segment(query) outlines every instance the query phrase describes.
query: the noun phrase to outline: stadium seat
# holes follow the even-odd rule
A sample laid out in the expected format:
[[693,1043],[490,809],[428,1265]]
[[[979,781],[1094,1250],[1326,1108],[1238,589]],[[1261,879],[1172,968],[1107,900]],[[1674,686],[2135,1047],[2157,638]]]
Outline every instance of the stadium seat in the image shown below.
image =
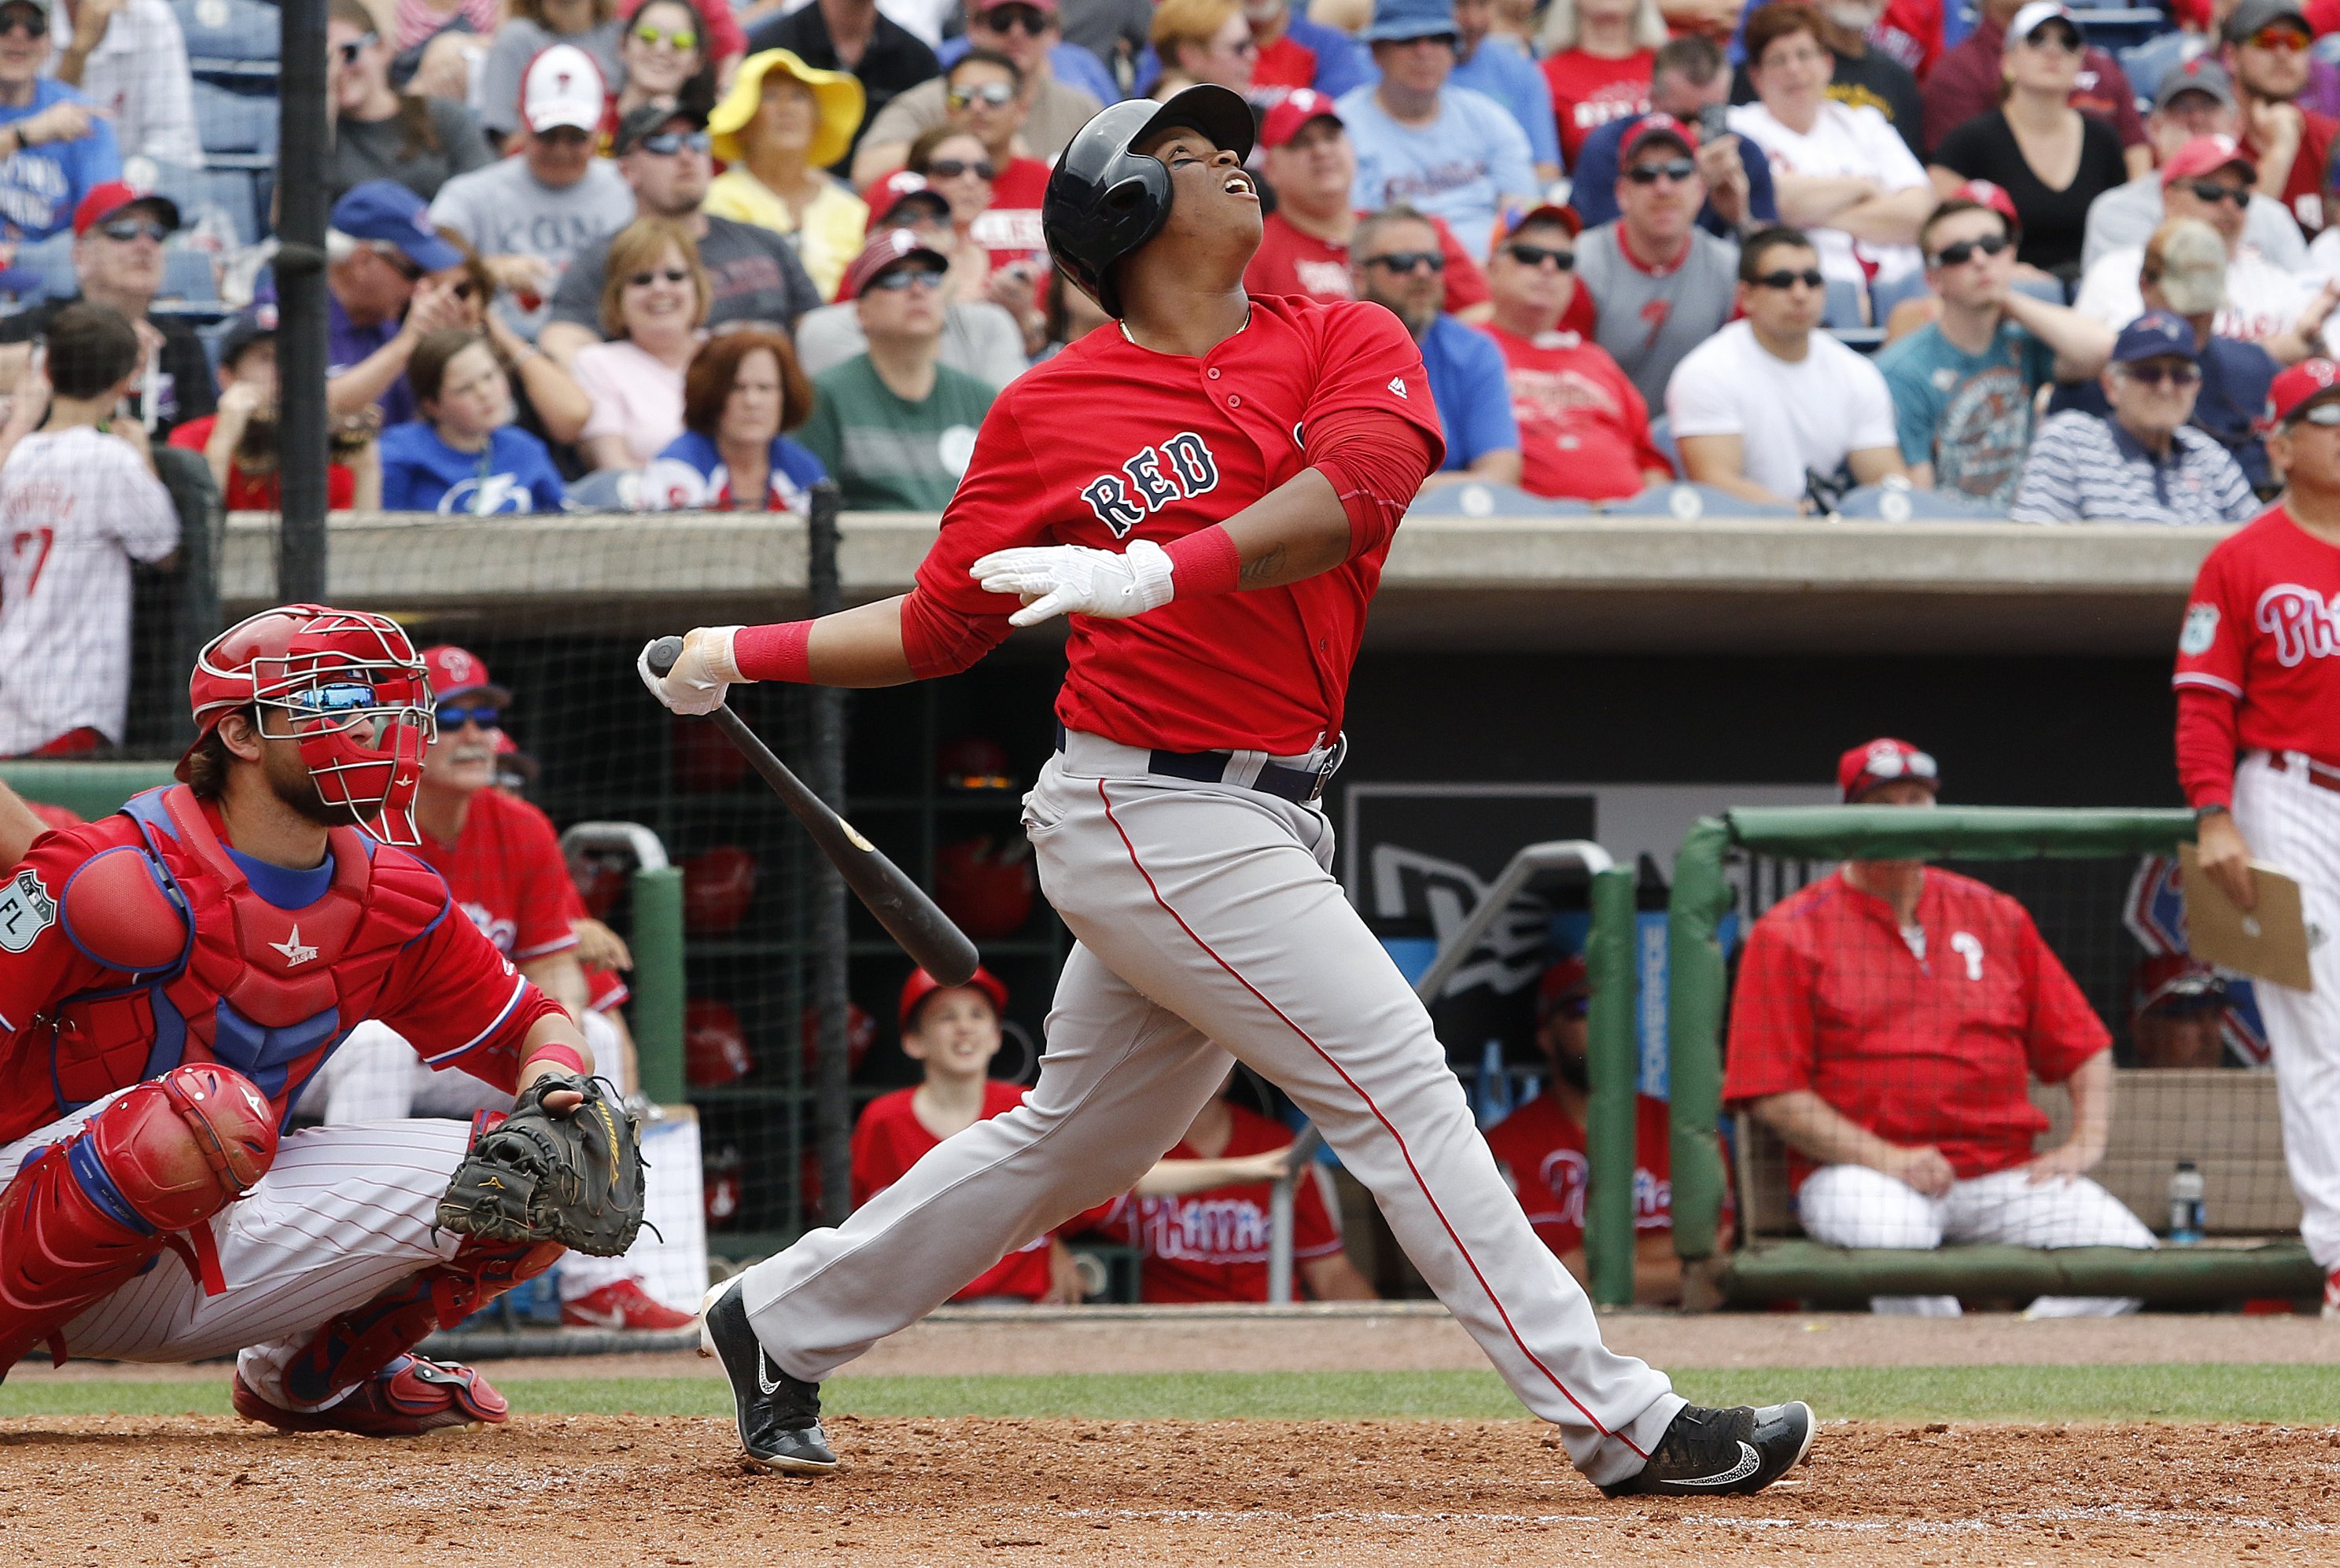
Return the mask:
[[275,79],[281,54],[282,19],[277,7],[256,0],[173,0],[173,7],[180,25],[194,75],[229,80]]
[[2123,70],[2129,78],[2142,111],[2149,109],[2164,75],[2205,51],[2206,46],[2201,37],[2174,30],[2115,51]]
[[637,509],[639,472],[623,469],[601,469],[589,473],[567,487],[566,497],[570,509],[584,511],[630,511]]
[[1649,421],[1649,431],[1651,443],[1666,459],[1669,464],[1678,476],[1683,471],[1678,444],[1671,434],[1670,415],[1661,413]]
[[2157,9],[2081,9],[2075,15],[2087,43],[2117,53],[2156,38],[2170,28],[2168,15]]
[[55,299],[70,298],[79,291],[72,262],[73,237],[69,231],[61,232],[24,247],[16,253],[15,268],[37,272],[44,278],[46,296]]
[[214,167],[263,170],[274,167],[279,139],[279,105],[275,96],[239,93],[200,80],[193,87],[196,120],[207,163]]
[[1797,515],[1792,508],[1752,502],[1715,488],[1700,484],[1680,483],[1654,486],[1631,499],[1603,503],[1599,510],[1610,517],[1670,518],[1684,522],[1703,517],[1791,517]]
[[1418,496],[1408,508],[1408,516],[1482,518],[1580,514],[1591,510],[1583,501],[1540,498],[1515,487],[1472,481],[1444,485]]
[[2004,520],[2002,512],[1958,495],[1895,484],[1860,486],[1847,494],[1839,507],[1839,515],[1846,518],[1897,522],[1917,520]]
[[206,248],[187,244],[171,245],[165,251],[165,271],[159,298],[187,305],[205,305],[219,300],[213,252]]
[[1823,323],[1829,328],[1856,329],[1869,325],[1866,293],[1859,285],[1846,279],[1829,279],[1826,287],[1826,302]]
[[124,175],[134,183],[172,199],[180,209],[183,231],[193,231],[223,250],[250,244],[259,231],[253,174],[243,169],[216,168],[195,170],[141,158],[131,160]]

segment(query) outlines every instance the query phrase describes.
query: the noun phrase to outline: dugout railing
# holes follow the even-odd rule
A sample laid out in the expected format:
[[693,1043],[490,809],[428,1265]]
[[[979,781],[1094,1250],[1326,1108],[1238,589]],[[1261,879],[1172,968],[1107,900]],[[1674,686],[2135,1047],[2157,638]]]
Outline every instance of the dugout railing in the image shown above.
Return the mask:
[[[2038,921],[2051,948],[2089,946],[2087,931],[2120,922],[2120,909],[2100,907],[2140,857],[2170,855],[2195,833],[2186,811],[1964,807],[1910,810],[1860,807],[1744,808],[1698,822],[1678,854],[1669,912],[1668,1035],[1673,1237],[1697,1305],[1857,1300],[1874,1296],[1946,1295],[2018,1301],[2039,1295],[2134,1297],[2162,1305],[2313,1297],[2322,1277],[2295,1236],[2275,1234],[2287,1209],[2270,1075],[2233,1069],[2117,1073],[2113,1149],[2096,1175],[2158,1233],[2167,1211],[2154,1212],[2153,1178],[2179,1159],[2203,1155],[2215,1186],[2223,1178],[2228,1220],[2205,1244],[2142,1250],[2113,1247],[2048,1248],[1952,1243],[1936,1250],[1829,1247],[1792,1234],[1777,1144],[1752,1119],[1739,1119],[1727,1151],[1722,1123],[1724,1044],[1732,975],[1723,941],[1728,920],[1751,921],[1770,902],[1845,859],[1916,859],[1953,864],[2024,899],[2026,890],[2057,906]],[[2133,960],[2107,937],[2080,967],[2058,950],[2100,1014],[2117,1014],[2106,952]],[[2094,886],[2057,901],[2042,895],[2048,863],[2101,863],[2062,882]],[[1737,1238],[1723,1235],[1728,1161],[1736,1175]],[[2057,1090],[2034,1098],[2057,1112]],[[2107,1016],[2117,1037],[2127,1021]]]

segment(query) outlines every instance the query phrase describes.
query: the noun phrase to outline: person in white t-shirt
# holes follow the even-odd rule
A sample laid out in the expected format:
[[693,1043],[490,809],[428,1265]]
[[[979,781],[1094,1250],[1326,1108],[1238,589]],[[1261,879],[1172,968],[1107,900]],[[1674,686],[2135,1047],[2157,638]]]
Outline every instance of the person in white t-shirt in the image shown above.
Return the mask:
[[1665,401],[1687,478],[1757,503],[1803,507],[1810,474],[1829,481],[1842,467],[1864,485],[1907,473],[1899,450],[1894,407],[1884,379],[1869,360],[1818,329],[1827,301],[1819,255],[1810,237],[1782,226],[1758,232],[1741,246],[1736,303],[1744,319],[1733,321],[1682,359],[1670,380]]
[[138,389],[145,357],[130,320],[110,307],[78,302],[57,312],[45,337],[50,389],[47,427],[17,441],[0,468],[0,755],[74,755],[122,742],[125,724],[129,678],[133,559],[157,563],[174,554],[179,542],[178,517],[151,463],[143,426],[132,419],[114,419],[118,405]]
[[1770,4],[1752,12],[1744,35],[1749,75],[1760,101],[1730,109],[1727,122],[1732,131],[1760,147],[1770,162],[1780,222],[1804,228],[1818,247],[1822,271],[1831,281],[1867,290],[1872,269],[1879,284],[1910,278],[1922,268],[1916,232],[1938,201],[1927,173],[1898,133],[1876,107],[1847,105],[1826,95],[1834,67],[1819,11],[1801,4]]
[[[2171,157],[2161,171],[2165,220],[2196,219],[2214,229],[2226,246],[2226,303],[2214,320],[2215,334],[2257,343],[2282,363],[2293,363],[2326,350],[2340,351],[2340,329],[2330,320],[2340,301],[2340,284],[2276,267],[2243,242],[2248,202],[2258,178],[2256,164],[2233,139],[2219,134],[2196,137]],[[2117,330],[2144,313],[2141,279],[2146,248],[2127,246],[2107,252],[2086,270],[2073,308]]]

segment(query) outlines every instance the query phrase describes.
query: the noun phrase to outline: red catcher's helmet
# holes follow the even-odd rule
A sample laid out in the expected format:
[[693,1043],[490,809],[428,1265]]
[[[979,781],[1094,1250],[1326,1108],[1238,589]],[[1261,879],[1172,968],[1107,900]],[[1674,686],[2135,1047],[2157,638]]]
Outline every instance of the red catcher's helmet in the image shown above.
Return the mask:
[[[411,847],[421,842],[410,814],[425,749],[435,737],[434,703],[425,667],[403,629],[383,615],[298,603],[260,613],[219,634],[200,654],[189,685],[198,745],[225,715],[245,707],[273,708],[284,713],[321,800],[347,809],[382,842]],[[183,755],[176,774],[183,783],[189,773]]]
[[738,845],[720,845],[683,861],[685,924],[690,932],[702,934],[728,932],[739,924],[752,901],[757,877],[756,863],[749,852]]
[[735,1011],[725,1002],[693,997],[686,1005],[685,1065],[687,1080],[694,1087],[720,1088],[754,1071],[755,1063]]
[[[943,988],[938,981],[921,967],[914,971],[903,987],[897,1006],[897,1017],[900,1029],[905,1033],[912,1032],[917,1009],[933,992]],[[991,1001],[995,1012],[1004,1016],[1008,996],[1006,985],[986,969],[979,966],[966,985],[984,992]]]
[[1029,842],[1020,837],[1000,843],[987,835],[945,845],[935,853],[934,902],[970,936],[981,941],[1009,937],[1024,927],[1030,917],[1037,890]]

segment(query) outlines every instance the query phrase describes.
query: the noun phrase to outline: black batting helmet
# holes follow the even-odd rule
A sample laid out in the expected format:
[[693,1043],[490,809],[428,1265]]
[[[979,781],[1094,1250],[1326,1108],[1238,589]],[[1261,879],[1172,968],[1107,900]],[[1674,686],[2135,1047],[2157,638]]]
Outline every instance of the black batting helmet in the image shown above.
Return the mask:
[[1164,127],[1179,126],[1200,131],[1219,147],[1248,159],[1256,132],[1251,109],[1242,96],[1225,87],[1206,84],[1187,88],[1160,105],[1138,99],[1111,105],[1089,121],[1066,147],[1050,176],[1043,203],[1044,233],[1049,252],[1056,264],[1113,318],[1123,315],[1112,272],[1113,265],[1158,234],[1167,218],[1173,188],[1167,168],[1156,159],[1130,151]]

